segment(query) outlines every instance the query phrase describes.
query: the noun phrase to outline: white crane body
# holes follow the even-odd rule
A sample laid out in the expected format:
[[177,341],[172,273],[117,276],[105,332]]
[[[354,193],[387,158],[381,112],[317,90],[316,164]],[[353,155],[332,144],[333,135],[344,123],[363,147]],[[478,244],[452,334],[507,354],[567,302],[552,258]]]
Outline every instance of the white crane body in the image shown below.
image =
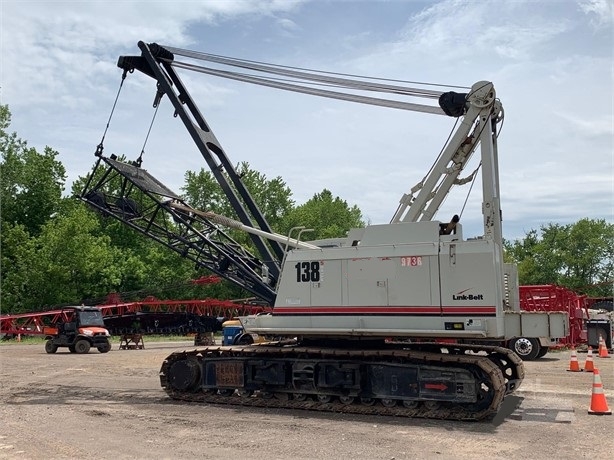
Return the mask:
[[[438,108],[316,90],[233,74],[228,77],[316,95],[463,118],[428,175],[404,197],[390,223],[351,229],[346,237],[329,240],[302,242],[273,232],[177,74],[175,69],[197,69],[175,60],[175,54],[219,62],[219,57],[139,42],[142,56],[121,56],[117,64],[127,73],[138,70],[157,81],[154,107],[166,95],[226,194],[241,222],[194,209],[140,168],[140,162],[128,165],[103,157],[101,145],[95,154],[110,167],[96,186],[90,178],[81,198],[105,214],[114,216],[200,265],[256,294],[272,306],[269,313],[240,318],[245,332],[235,345],[172,353],[160,368],[161,385],[172,398],[188,401],[474,421],[495,415],[505,396],[517,389],[525,376],[521,360],[514,352],[501,346],[529,330],[537,336],[563,337],[566,332],[566,315],[523,315],[518,311],[517,276],[513,267],[504,266],[497,149],[497,126],[504,114],[491,82],[478,81],[466,95],[453,92],[440,93]],[[467,181],[458,177],[479,145],[481,154],[483,235],[465,239],[458,215],[448,222],[432,220],[453,185]],[[220,224],[249,232],[262,259],[255,257],[219,230]],[[292,77],[300,75],[321,83],[376,91],[376,85],[328,75],[317,77],[293,70]],[[432,91],[424,92],[389,84],[381,86],[388,92],[434,97]],[[111,197],[106,188],[115,173],[123,178],[122,195]],[[127,194],[136,189],[147,196],[147,213]],[[263,71],[267,67],[243,60],[237,66]],[[265,344],[253,344],[254,335],[270,340]],[[280,66],[274,73],[289,74]]]

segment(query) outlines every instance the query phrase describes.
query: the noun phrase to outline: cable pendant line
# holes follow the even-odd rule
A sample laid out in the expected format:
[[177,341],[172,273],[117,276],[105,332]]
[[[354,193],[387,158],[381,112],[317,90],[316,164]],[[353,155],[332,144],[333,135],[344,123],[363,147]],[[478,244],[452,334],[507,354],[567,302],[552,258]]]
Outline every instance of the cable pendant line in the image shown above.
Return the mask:
[[420,97],[425,97],[438,98],[442,91],[427,90],[420,88],[411,88],[402,86],[385,84],[377,84],[361,80],[354,80],[343,78],[325,76],[325,75],[290,70],[286,70],[282,68],[258,65],[247,65],[239,63],[235,63],[235,61],[226,59],[210,59],[211,62],[215,62],[219,64],[237,67],[255,71],[298,78],[303,80],[330,83],[342,85],[353,88],[382,92],[388,92],[396,94],[411,94]]
[[[393,85],[375,84],[370,82],[364,81],[339,78],[282,69],[273,67],[250,65],[236,64],[229,60],[222,61],[217,59],[211,61],[224,65],[233,66],[255,71],[291,77],[306,81],[312,81],[324,83],[330,83],[348,88],[358,89],[366,91],[386,92],[394,94],[402,94],[417,97],[437,98],[441,95],[442,91],[437,91]],[[177,61],[173,61],[173,64],[178,64],[182,67],[194,70],[205,67],[193,64]],[[228,71],[218,70],[221,76]]]
[[439,107],[410,103],[401,101],[349,94],[340,92],[317,89],[303,86],[269,80],[258,77],[229,73],[229,72],[195,66],[183,63],[173,62],[173,67],[177,67],[226,78],[260,85],[264,86],[307,94],[349,101],[400,109],[444,115],[443,110]]
[[260,61],[248,60],[207,53],[200,52],[165,46],[164,48],[175,54],[199,60],[214,60],[212,59],[226,60],[234,62],[246,63],[281,68],[304,71],[322,74],[335,75],[347,77],[402,83],[414,84],[447,88],[470,89],[468,86],[449,85],[412,81],[379,77],[363,76],[355,74],[351,74],[327,71],[317,70],[299,67],[276,64],[269,63]]
[[299,84],[326,87],[344,88],[350,90],[380,92],[387,92],[393,94],[417,97],[434,98],[438,98],[442,94],[438,92],[430,92],[424,93],[417,91],[411,92],[409,88],[398,87],[398,90],[384,91],[382,87],[369,84],[367,85],[361,82],[358,84],[349,83],[343,80],[322,80],[304,81],[297,77],[290,75],[286,75],[290,78],[264,77],[259,77],[254,74],[234,72],[228,70],[214,69],[210,67],[198,66],[192,64],[180,62],[179,66],[193,69],[196,71],[202,71],[203,73],[214,72],[225,78],[225,75],[240,76],[248,78],[260,79],[268,81],[273,81],[290,82]]
[[104,131],[100,142],[96,148],[95,156],[101,156],[103,152],[104,146],[104,140],[106,136],[108,130],[110,126],[110,123],[112,118],[125,80],[127,75],[127,70],[123,71],[121,79],[117,94],[114,102]]
[[145,152],[145,147],[147,143],[155,121],[156,117],[160,104],[157,104],[155,108],[149,128],[145,139],[139,156],[136,161],[136,166],[140,167],[142,163],[142,159],[143,155]]

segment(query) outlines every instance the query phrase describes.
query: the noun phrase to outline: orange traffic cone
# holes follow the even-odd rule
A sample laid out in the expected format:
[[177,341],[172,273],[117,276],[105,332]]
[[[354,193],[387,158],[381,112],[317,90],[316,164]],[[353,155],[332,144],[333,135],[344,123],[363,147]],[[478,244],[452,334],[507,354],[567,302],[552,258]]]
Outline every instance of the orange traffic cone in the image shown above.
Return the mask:
[[591,402],[588,414],[595,415],[610,415],[613,413],[609,410],[603,389],[603,387],[598,368],[594,368],[594,375],[592,391]]
[[582,368],[581,370],[580,368],[575,348],[572,348],[571,353],[570,362],[568,371],[573,372],[582,372]]
[[599,358],[610,358],[609,353],[604,340],[602,336],[600,334],[599,347],[598,354]]
[[589,345],[588,350],[588,352],[583,370],[586,372],[593,372],[594,370],[594,364],[592,352],[592,349]]

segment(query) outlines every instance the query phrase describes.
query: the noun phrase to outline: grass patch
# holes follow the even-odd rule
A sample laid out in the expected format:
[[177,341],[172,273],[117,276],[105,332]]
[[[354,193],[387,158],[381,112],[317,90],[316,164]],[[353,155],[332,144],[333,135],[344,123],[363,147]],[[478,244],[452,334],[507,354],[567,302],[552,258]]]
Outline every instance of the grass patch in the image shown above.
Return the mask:
[[6,340],[3,337],[0,341],[0,346],[5,346],[25,344],[44,344],[46,341],[44,336],[22,336],[20,342],[15,338],[10,339]]

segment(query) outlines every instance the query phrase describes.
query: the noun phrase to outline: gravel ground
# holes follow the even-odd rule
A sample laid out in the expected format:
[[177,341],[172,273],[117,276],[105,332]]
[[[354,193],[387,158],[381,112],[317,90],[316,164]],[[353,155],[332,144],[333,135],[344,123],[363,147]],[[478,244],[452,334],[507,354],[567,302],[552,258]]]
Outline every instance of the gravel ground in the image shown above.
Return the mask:
[[[568,372],[570,352],[551,353],[539,361],[525,363],[527,375],[520,390],[507,398],[500,413],[490,422],[459,422],[363,416],[288,410],[269,410],[181,403],[170,400],[159,386],[158,372],[163,359],[175,350],[193,348],[189,342],[146,343],[143,350],[117,350],[117,343],[109,354],[100,354],[94,350],[86,355],[69,354],[66,348],[53,355],[45,354],[43,345],[7,344],[0,345],[0,363],[2,422],[0,426],[0,459],[78,459],[88,458],[113,459],[387,459],[579,459],[603,460],[612,458],[614,450],[614,415],[596,416],[587,413],[591,401],[593,374]],[[600,371],[609,408],[614,409],[614,359],[594,358]],[[579,362],[583,364],[586,355],[579,354]]]

